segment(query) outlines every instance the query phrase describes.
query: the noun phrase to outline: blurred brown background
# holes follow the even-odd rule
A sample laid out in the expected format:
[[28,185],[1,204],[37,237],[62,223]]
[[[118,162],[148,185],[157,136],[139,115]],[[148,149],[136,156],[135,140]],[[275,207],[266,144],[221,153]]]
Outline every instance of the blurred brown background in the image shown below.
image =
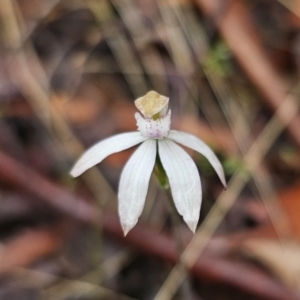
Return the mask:
[[[207,300],[240,299],[298,299],[300,294],[300,118],[298,113],[300,60],[300,1],[296,0],[111,0],[0,0],[0,299],[85,299],[203,299]],[[228,188],[225,192],[212,168],[204,158],[190,151],[199,168],[204,194],[198,231],[193,237],[183,222],[173,227],[166,198],[154,178],[150,183],[145,209],[136,227],[124,239],[118,219],[116,193],[121,170],[133,149],[113,155],[78,179],[71,178],[68,173],[72,165],[84,150],[97,141],[117,133],[136,130],[133,101],[152,89],[170,98],[172,113],[172,127],[194,134],[210,145],[222,162],[228,181]],[[184,250],[181,260],[178,254],[178,237]]]

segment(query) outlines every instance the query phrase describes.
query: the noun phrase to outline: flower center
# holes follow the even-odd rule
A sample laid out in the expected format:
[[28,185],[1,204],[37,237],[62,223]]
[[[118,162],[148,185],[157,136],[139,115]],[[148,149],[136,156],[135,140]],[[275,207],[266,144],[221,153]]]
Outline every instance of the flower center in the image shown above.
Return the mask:
[[135,100],[135,104],[138,110],[147,118],[157,119],[166,115],[168,107],[169,99],[170,98],[165,97],[154,91],[150,91],[145,95]]
[[137,125],[138,129],[143,137],[149,138],[160,139],[166,138],[168,134],[170,129],[171,117],[171,110],[169,110],[167,115],[163,117],[156,119],[144,118],[138,113],[134,114],[137,121]]

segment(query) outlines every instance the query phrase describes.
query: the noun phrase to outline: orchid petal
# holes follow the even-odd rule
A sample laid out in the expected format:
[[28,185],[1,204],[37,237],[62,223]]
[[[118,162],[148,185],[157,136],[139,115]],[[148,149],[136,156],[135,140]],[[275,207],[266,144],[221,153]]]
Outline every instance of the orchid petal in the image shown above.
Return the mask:
[[119,152],[134,146],[144,141],[146,139],[138,132],[130,132],[126,133],[122,133],[103,140],[93,146],[84,153],[75,164],[70,173],[74,178],[80,175],[88,169],[99,163],[108,156],[114,153]]
[[119,187],[118,197],[119,199],[119,214],[122,227],[125,235],[134,227],[137,222],[139,217],[141,214],[145,203],[150,177],[154,167],[156,156],[156,140],[148,139],[136,150],[126,164],[122,172]]
[[202,195],[200,179],[196,165],[190,156],[179,146],[171,140],[166,139],[158,142],[159,157],[168,177],[175,205],[180,215],[182,215],[184,220],[192,231],[195,232],[199,218]]
[[198,152],[208,159],[208,160],[215,170],[219,177],[222,183],[226,188],[226,182],[224,172],[221,164],[216,156],[213,152],[203,141],[196,137],[190,134],[173,130],[170,130],[168,137],[170,139],[176,142],[194,150]]

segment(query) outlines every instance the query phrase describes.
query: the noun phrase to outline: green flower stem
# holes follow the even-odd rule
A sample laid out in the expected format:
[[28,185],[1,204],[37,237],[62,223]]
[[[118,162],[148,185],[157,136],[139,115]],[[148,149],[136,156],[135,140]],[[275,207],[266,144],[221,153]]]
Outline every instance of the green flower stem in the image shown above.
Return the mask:
[[165,191],[168,201],[168,208],[170,212],[172,224],[173,234],[175,238],[176,242],[178,258],[180,259],[182,254],[184,250],[183,240],[179,230],[181,222],[180,218],[177,211],[173,201],[172,195],[169,187],[166,189],[162,189]]

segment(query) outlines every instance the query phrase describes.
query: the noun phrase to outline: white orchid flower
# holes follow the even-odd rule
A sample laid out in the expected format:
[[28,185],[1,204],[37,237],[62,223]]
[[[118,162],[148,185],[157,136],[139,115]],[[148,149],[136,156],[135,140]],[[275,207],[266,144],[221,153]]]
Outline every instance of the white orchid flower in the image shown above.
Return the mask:
[[207,158],[215,170],[224,186],[226,186],[225,178],[222,166],[213,152],[203,141],[192,135],[180,131],[170,130],[171,112],[168,108],[169,98],[160,95],[152,90],[144,96],[135,101],[136,106],[144,116],[136,112],[135,116],[137,123],[138,131],[118,134],[109,138],[103,140],[93,146],[82,155],[71,170],[70,174],[75,177],[79,176],[88,169],[99,163],[108,156],[114,153],[122,151],[138,144],[142,143],[127,162],[122,172],[120,180],[118,193],[120,221],[125,235],[135,226],[143,209],[148,189],[150,177],[154,167],[157,155],[159,155],[160,160],[168,178],[174,203],[179,213],[192,231],[195,232],[199,217],[202,198],[202,193],[199,174],[196,165],[192,159],[177,143],[190,148],[200,153]]

